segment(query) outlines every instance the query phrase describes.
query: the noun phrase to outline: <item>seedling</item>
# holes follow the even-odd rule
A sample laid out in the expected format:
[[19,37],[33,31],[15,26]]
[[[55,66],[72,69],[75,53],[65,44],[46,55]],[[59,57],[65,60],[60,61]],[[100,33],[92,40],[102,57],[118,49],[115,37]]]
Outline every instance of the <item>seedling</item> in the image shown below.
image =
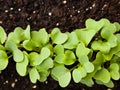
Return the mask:
[[61,87],[65,87],[69,85],[69,84],[72,78],[75,83],[81,83],[86,85],[90,87],[95,83],[104,85],[111,88],[115,86],[114,85],[113,80],[119,80],[120,78],[120,32],[120,24],[116,22],[114,23],[110,23],[108,19],[103,18],[102,20],[96,21],[92,19],[87,19],[85,23],[86,27],[81,29],[77,29],[71,32],[68,32],[62,33],[59,28],[54,28],[51,33],[47,33],[47,32],[44,27],[38,31],[30,31],[30,26],[28,25],[26,29],[24,29],[20,27],[16,27],[15,30],[7,35],[2,27],[0,27],[0,71],[4,70],[7,66],[9,62],[9,58],[13,58],[13,59],[16,64],[16,70],[20,76],[24,76],[29,75],[29,77],[32,83],[36,83],[38,81],[43,82],[47,80],[47,77],[51,75],[52,78],[57,81]]

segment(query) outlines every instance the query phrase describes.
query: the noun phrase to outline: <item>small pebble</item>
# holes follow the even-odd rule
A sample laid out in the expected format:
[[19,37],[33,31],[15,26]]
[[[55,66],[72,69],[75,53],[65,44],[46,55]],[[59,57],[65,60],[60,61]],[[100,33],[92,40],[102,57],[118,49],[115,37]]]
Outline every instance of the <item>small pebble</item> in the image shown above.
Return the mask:
[[15,8],[11,7],[10,10],[13,10]]
[[50,12],[47,14],[50,16],[53,14]]
[[15,83],[13,82],[11,85],[12,89],[13,88],[15,87]]
[[77,12],[80,13],[79,9]]
[[33,90],[34,89],[38,87],[35,85],[32,86]]
[[9,10],[5,10],[6,14],[8,11]]
[[34,15],[36,12],[37,11],[33,11]]
[[45,84],[48,84],[48,81],[45,81]]
[[21,11],[21,8],[19,8],[18,11]]
[[65,0],[63,0],[63,4],[66,4],[68,2]]
[[59,26],[59,23],[56,23],[56,26]]
[[95,7],[95,3],[93,3],[92,7]]

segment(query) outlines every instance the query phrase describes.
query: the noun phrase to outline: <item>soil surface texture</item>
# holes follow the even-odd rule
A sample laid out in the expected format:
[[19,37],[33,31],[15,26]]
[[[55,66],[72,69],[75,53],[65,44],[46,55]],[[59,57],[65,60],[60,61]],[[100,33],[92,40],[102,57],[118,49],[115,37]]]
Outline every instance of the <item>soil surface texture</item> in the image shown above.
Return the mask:
[[[85,20],[89,18],[94,18],[92,19],[98,20],[102,18],[107,18],[112,22],[119,22],[120,24],[120,0],[0,0],[0,26],[3,26],[7,33],[11,32],[13,31],[15,27],[20,26],[25,29],[28,24],[31,26],[31,30],[39,30],[39,29],[44,27],[49,32],[55,27],[59,27],[63,33],[64,32],[68,31],[70,32],[77,28],[83,28],[85,24]],[[57,84],[59,83],[55,81],[50,77],[48,77],[47,81],[43,83],[37,82],[36,84],[32,84],[30,81],[28,76],[24,77],[20,77],[17,73],[15,67],[15,62],[11,59],[8,66],[4,71],[0,72],[0,90],[119,90],[120,88],[120,81],[114,81],[115,85],[116,86],[112,89],[108,89],[107,87],[100,85],[95,84],[93,87],[88,87],[79,83],[75,84],[72,80],[71,82],[66,88],[62,88]]]

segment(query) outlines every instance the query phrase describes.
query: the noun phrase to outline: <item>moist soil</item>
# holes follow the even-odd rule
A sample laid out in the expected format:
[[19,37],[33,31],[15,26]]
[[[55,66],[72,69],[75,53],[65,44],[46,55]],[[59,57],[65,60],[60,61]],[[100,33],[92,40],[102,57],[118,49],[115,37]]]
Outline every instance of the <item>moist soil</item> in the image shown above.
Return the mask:
[[[31,30],[38,30],[41,28],[46,28],[47,32],[49,32],[55,27],[59,27],[63,33],[64,32],[68,31],[70,32],[77,28],[81,28],[85,27],[85,20],[89,18],[94,18],[92,19],[98,20],[102,18],[107,18],[112,22],[119,22],[120,24],[120,0],[0,0],[0,26],[3,26],[6,32],[9,33],[13,31],[15,27],[20,26],[25,29],[28,24],[31,26]],[[9,64],[8,66],[4,71],[0,72],[0,90],[108,90],[108,88],[104,86],[95,84],[93,87],[88,87],[79,83],[75,84],[72,80],[71,83],[65,88],[61,88],[58,84],[58,82],[57,82],[50,77],[48,77],[47,81],[43,83],[37,82],[36,84],[32,84],[30,81],[28,76],[24,77],[20,77],[17,73],[15,67],[15,62],[11,59],[9,60]],[[115,85],[115,87],[111,90],[119,90],[120,86],[120,81],[114,81]]]

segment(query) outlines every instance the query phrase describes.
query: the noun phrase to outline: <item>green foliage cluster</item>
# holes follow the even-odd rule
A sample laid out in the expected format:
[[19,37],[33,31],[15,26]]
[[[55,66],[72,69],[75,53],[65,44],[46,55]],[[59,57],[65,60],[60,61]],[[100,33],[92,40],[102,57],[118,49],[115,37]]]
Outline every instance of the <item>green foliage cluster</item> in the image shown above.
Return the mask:
[[113,80],[119,80],[120,78],[120,28],[120,24],[116,22],[112,23],[111,24],[109,20],[103,18],[102,20],[96,21],[92,19],[87,19],[85,25],[86,27],[81,29],[77,29],[71,32],[68,32],[62,33],[59,28],[55,28],[49,33],[46,32],[45,28],[43,28],[38,31],[30,31],[30,26],[28,25],[26,29],[22,29],[21,27],[16,27],[15,30],[7,35],[2,27],[0,27],[0,71],[4,70],[7,66],[11,57],[13,58],[14,62],[16,62],[16,70],[20,76],[24,76],[29,75],[29,77],[32,83],[36,83],[38,81],[43,82],[47,80],[47,77],[51,75],[52,78],[57,81],[61,87],[65,87],[70,83],[71,79],[73,79],[75,83],[81,83],[86,85],[90,87],[96,82],[96,83],[104,85],[111,88],[115,86],[114,85]]

